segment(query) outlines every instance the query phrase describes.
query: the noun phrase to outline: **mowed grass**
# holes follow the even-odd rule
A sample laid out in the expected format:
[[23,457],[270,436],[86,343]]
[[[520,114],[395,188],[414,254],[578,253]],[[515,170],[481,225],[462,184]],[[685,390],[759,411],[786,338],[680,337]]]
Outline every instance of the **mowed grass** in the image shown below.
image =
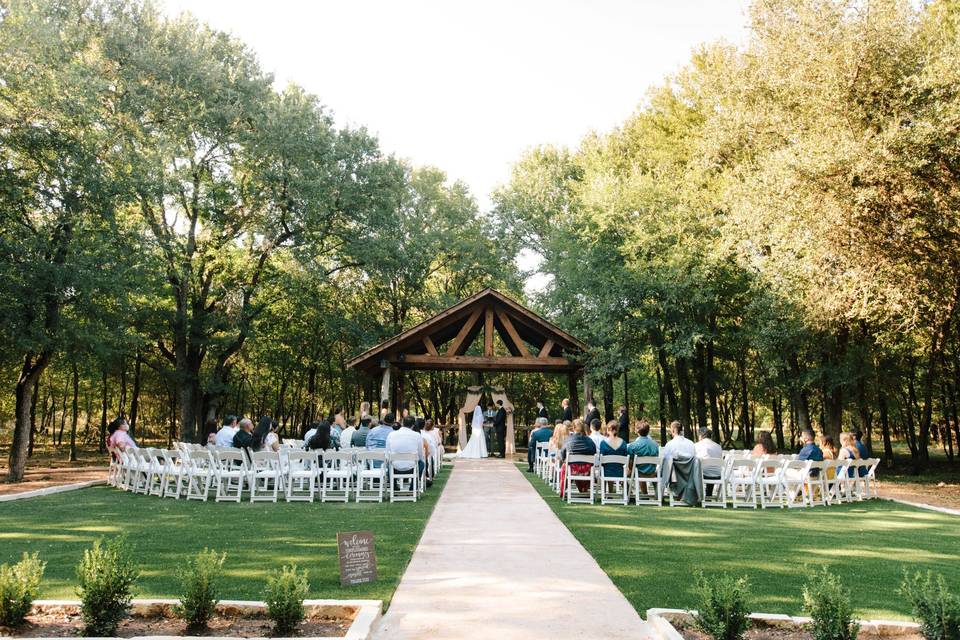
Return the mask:
[[910,607],[896,592],[901,582],[903,569],[940,571],[955,589],[960,588],[960,517],[878,500],[810,509],[727,510],[678,507],[566,505],[536,476],[523,472],[559,517],[643,616],[649,607],[694,608],[692,585],[695,572],[713,573],[722,572],[748,576],[752,585],[750,607],[753,611],[797,615],[802,613],[801,589],[807,575],[826,566],[844,578],[859,617],[909,619]]
[[[75,598],[75,569],[83,550],[99,537],[126,533],[142,574],[137,585],[138,597],[177,597],[176,569],[191,555],[207,547],[227,552],[223,598],[262,600],[267,572],[292,562],[309,571],[310,598],[381,599],[387,606],[450,473],[447,469],[417,503],[241,503],[196,502],[135,495],[112,488],[100,487],[0,504],[0,563],[14,561],[24,552],[38,552],[47,565],[42,588],[43,598]],[[377,582],[349,587],[340,587],[336,536],[338,532],[369,530],[374,532],[378,574]]]

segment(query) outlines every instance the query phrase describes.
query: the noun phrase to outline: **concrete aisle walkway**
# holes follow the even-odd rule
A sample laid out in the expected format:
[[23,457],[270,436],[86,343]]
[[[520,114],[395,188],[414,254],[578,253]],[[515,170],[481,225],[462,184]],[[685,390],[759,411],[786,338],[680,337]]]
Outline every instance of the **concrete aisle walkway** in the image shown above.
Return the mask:
[[584,638],[639,640],[650,636],[646,625],[634,609],[513,464],[492,459],[457,461],[389,608],[372,637],[383,639],[479,639],[488,640]]

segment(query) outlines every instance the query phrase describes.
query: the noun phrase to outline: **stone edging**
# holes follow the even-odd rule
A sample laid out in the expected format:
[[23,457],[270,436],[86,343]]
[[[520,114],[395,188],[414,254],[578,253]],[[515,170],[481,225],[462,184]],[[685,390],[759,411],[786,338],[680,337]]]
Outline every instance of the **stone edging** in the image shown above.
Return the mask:
[[[688,622],[692,620],[692,611],[677,609],[652,608],[647,610],[647,621],[650,625],[656,640],[684,640],[682,636],[672,624],[673,620],[682,620]],[[880,637],[889,637],[919,632],[920,625],[914,622],[902,621],[872,620],[860,620],[861,630],[868,634]],[[774,627],[797,627],[811,622],[810,617],[800,617],[781,614],[751,613],[749,619],[761,622]]]
[[56,485],[44,488],[9,494],[0,496],[0,502],[5,502],[44,496],[101,485],[107,485],[106,479],[102,479],[62,485]]
[[[380,618],[382,610],[382,600],[350,600],[316,599],[304,601],[305,610],[320,609],[331,615],[344,615],[349,608],[349,613],[356,612],[353,620],[345,635],[341,637],[289,638],[262,638],[249,640],[368,640],[370,636],[375,622]],[[259,613],[266,611],[266,603],[259,601],[221,600],[216,607],[221,612],[229,612],[234,614]],[[131,613],[142,615],[163,612],[179,602],[175,599],[133,599]],[[80,604],[78,600],[38,600],[34,602],[34,609],[77,608]],[[193,636],[143,636],[139,638],[164,638],[180,640],[198,640]],[[238,640],[233,638],[210,636],[204,636],[202,640]],[[49,640],[75,640],[75,638],[54,638]]]

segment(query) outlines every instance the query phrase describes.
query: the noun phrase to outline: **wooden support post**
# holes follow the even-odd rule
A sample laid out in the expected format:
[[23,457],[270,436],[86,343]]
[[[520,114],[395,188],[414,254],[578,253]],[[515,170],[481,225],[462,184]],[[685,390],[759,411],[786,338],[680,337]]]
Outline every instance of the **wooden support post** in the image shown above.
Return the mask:
[[494,320],[494,312],[492,307],[487,307],[485,311],[484,332],[484,344],[483,355],[486,357],[494,357],[493,342]]
[[584,408],[588,404],[593,400],[593,395],[591,386],[585,371],[583,373],[583,385],[584,393],[583,397],[584,401]]
[[383,401],[385,400],[389,402],[391,399],[391,368],[389,366],[383,369],[380,390],[380,394],[378,401],[379,408],[382,408]]
[[395,408],[396,420],[401,421],[405,400],[405,375],[403,369],[397,371],[397,396]]
[[578,392],[578,387],[577,380],[579,373],[578,371],[570,371],[568,374],[568,397],[572,414],[574,417],[578,417],[579,413]]

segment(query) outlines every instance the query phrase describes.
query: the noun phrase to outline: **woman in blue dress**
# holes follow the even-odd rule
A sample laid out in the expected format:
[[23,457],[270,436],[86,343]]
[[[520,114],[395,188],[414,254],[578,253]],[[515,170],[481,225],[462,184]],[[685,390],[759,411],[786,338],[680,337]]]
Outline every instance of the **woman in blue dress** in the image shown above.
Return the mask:
[[[606,437],[601,440],[598,453],[602,456],[607,455],[628,456],[626,441],[618,436],[619,426],[617,421],[611,421],[606,424],[605,431]],[[603,465],[605,477],[624,477],[624,465],[617,463],[607,463]]]

